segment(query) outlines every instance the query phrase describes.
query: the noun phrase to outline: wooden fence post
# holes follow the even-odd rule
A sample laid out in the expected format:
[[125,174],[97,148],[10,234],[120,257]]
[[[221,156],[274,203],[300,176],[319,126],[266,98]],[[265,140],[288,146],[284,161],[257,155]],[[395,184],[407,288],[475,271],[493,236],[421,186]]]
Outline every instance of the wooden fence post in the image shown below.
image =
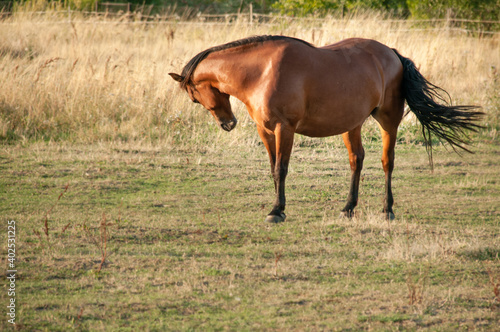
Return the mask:
[[254,4],[250,3],[250,25],[253,26],[253,5]]

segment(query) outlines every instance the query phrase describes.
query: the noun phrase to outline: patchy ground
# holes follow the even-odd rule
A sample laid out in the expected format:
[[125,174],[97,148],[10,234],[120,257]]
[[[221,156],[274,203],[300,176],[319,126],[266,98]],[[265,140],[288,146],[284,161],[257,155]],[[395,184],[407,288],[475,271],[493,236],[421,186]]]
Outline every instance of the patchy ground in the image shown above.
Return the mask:
[[[495,330],[499,322],[500,307],[498,289],[500,278],[500,199],[500,146],[490,142],[480,142],[474,148],[477,154],[460,157],[439,147],[435,153],[435,171],[431,174],[424,147],[412,145],[398,145],[394,184],[396,221],[385,221],[380,214],[383,196],[383,172],[380,166],[380,142],[368,143],[357,215],[353,220],[340,218],[340,212],[347,194],[350,173],[346,153],[339,139],[315,140],[298,137],[287,182],[287,222],[272,226],[263,222],[273,200],[273,187],[264,148],[257,143],[246,146],[220,146],[182,150],[130,143],[81,145],[46,143],[2,146],[0,162],[1,213],[3,220],[16,220],[17,314],[16,321],[24,330],[165,330],[290,330],[431,329],[435,330],[470,329]],[[7,267],[6,245],[2,245],[2,264]],[[2,304],[8,302],[6,286],[0,295]],[[0,236],[1,243],[7,243],[6,226]],[[4,328],[9,325],[4,316],[0,324]]]

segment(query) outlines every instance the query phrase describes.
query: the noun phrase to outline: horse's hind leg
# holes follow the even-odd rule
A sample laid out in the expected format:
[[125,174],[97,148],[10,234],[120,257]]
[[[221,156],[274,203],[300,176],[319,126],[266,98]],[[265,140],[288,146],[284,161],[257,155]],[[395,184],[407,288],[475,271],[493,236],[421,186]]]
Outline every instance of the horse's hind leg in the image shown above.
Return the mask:
[[394,150],[396,141],[397,133],[397,127],[389,131],[387,131],[381,127],[380,127],[382,135],[383,146],[382,159],[382,163],[383,169],[385,173],[385,195],[383,212],[386,216],[387,219],[394,219],[395,217],[392,208],[394,202],[391,183],[392,178],[392,174],[394,167]]
[[351,217],[355,214],[353,211],[357,204],[360,178],[364,157],[364,151],[361,140],[361,126],[360,126],[342,135],[344,142],[349,154],[349,160],[351,168],[351,180],[349,193],[346,204],[342,211],[347,217]]
[[376,113],[372,114],[379,124],[382,136],[383,147],[382,158],[382,164],[385,175],[385,195],[383,212],[387,219],[394,219],[394,215],[392,207],[394,202],[391,183],[392,179],[392,174],[394,167],[394,151],[397,135],[397,130],[404,113],[404,99],[392,99],[392,106],[384,109],[379,109]]

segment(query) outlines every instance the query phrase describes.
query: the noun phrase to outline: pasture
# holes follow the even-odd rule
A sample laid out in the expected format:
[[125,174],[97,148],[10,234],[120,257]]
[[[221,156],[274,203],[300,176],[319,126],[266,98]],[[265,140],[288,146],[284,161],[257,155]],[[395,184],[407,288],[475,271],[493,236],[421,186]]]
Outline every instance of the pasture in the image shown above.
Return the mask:
[[[408,22],[384,21],[373,15],[318,21],[298,20],[249,25],[245,20],[212,24],[173,22],[144,23],[118,19],[74,17],[21,13],[0,22],[0,183],[2,220],[16,220],[16,328],[23,330],[331,330],[496,330],[500,320],[500,177],[499,119],[500,115],[500,35],[479,37],[438,29],[426,29]],[[273,226],[263,222],[274,197],[267,155],[252,123],[240,103],[233,101],[239,124],[230,134],[221,130],[205,110],[191,102],[166,73],[179,70],[196,53],[211,46],[255,34],[283,34],[305,39],[319,46],[354,36],[377,39],[413,59],[427,78],[448,91],[456,103],[481,105],[486,114],[481,131],[471,135],[473,154],[458,155],[435,142],[433,173],[430,169],[420,130],[412,117],[405,119],[399,131],[393,185],[396,220],[386,221],[381,214],[384,175],[380,165],[381,141],[377,126],[371,118],[364,126],[363,137],[366,153],[356,217],[348,219],[339,216],[346,199],[350,175],[347,153],[340,137],[314,139],[297,135],[287,181],[287,221]],[[7,267],[7,226],[0,234],[2,266]],[[2,309],[1,330],[13,329]],[[2,306],[9,301],[6,285],[0,292]]]

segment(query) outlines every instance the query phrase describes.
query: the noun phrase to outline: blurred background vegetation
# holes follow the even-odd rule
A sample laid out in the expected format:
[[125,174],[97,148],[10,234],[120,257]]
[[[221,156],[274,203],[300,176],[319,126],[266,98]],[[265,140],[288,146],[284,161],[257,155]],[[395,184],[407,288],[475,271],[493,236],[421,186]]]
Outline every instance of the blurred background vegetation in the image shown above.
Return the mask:
[[[450,18],[457,19],[490,20],[500,20],[500,0],[252,0],[129,0],[66,0],[62,1],[30,0],[29,3],[39,3],[45,5],[49,3],[65,6],[69,4],[72,8],[84,10],[91,10],[101,3],[129,3],[135,6],[156,6],[158,11],[162,6],[179,10],[187,8],[206,14],[220,14],[242,12],[248,12],[251,6],[253,12],[264,14],[274,13],[295,16],[323,16],[329,14],[338,14],[342,15],[355,14],[361,11],[376,11],[389,14],[394,17],[420,19]],[[25,4],[26,0],[16,1],[0,1],[0,3],[13,3],[15,8],[17,4]]]

